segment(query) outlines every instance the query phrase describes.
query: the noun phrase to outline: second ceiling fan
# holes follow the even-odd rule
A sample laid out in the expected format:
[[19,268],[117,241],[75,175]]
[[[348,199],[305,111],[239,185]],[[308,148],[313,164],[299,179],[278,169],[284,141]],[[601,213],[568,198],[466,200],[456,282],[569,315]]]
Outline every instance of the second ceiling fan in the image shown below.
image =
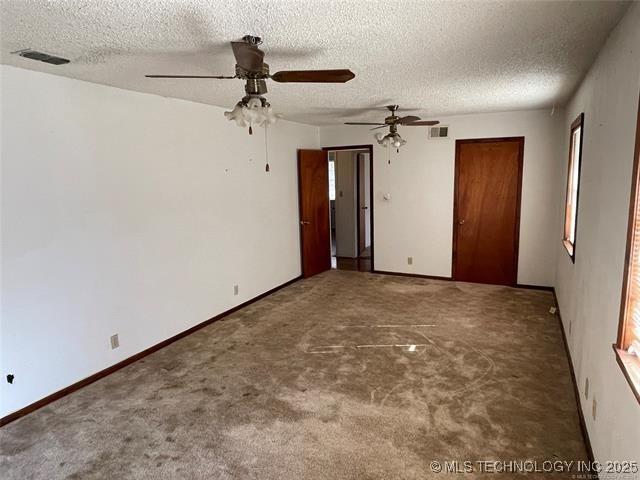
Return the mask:
[[394,146],[399,152],[399,148],[407,142],[398,134],[398,126],[433,126],[439,124],[439,121],[425,121],[416,116],[410,115],[401,117],[395,114],[399,107],[398,105],[389,105],[385,107],[392,113],[384,119],[384,123],[374,122],[345,122],[346,125],[376,125],[370,130],[376,130],[382,128],[389,127],[389,132],[387,135],[377,134],[376,138],[379,144],[385,147]]

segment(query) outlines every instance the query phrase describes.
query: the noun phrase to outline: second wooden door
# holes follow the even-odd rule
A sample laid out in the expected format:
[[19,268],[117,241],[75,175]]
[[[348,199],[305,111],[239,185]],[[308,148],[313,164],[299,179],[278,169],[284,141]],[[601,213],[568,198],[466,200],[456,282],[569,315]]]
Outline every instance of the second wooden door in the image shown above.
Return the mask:
[[453,257],[453,279],[463,281],[508,285],[516,285],[517,278],[520,203],[524,137],[500,139],[462,140],[456,141],[456,171],[454,208]]

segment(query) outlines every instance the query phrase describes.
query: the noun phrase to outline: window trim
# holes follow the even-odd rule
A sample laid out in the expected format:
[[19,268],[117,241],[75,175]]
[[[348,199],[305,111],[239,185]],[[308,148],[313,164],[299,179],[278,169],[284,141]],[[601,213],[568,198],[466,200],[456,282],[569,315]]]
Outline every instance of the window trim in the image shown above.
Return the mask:
[[640,100],[639,98],[633,165],[632,179],[627,232],[627,239],[620,313],[617,341],[613,346],[617,361],[638,402],[640,403],[640,358],[625,352],[625,340],[627,323],[630,312],[629,303],[629,293],[631,285],[632,262],[634,235],[640,235],[640,232],[635,232],[635,223],[637,212],[640,207],[640,187],[639,183],[640,167]]
[[[566,186],[566,191],[563,228],[563,236],[562,243],[572,262],[575,263],[575,257],[577,238],[578,212],[580,192],[580,180],[582,163],[584,136],[584,113],[580,113],[572,123],[571,125],[569,139],[569,153]],[[574,150],[573,138],[574,132],[580,127],[580,141],[578,159],[577,158],[578,165],[575,209],[574,231],[574,239],[572,243],[567,236],[567,211],[569,203],[569,187],[571,178],[573,163],[573,148]]]

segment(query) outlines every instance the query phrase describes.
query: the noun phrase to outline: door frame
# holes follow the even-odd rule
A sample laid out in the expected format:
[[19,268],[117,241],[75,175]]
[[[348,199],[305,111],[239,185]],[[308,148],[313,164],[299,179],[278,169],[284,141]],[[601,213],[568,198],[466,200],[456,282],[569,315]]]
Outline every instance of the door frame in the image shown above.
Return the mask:
[[[331,151],[356,150],[367,150],[369,154],[370,180],[370,190],[369,201],[370,219],[371,241],[371,272],[375,271],[374,264],[374,248],[375,244],[374,235],[374,192],[373,188],[374,184],[374,162],[373,147],[372,143],[367,145],[358,145],[340,146],[322,147],[322,149],[325,153],[328,163],[328,152]],[[361,235],[358,218],[356,218],[357,238]],[[358,178],[356,195],[359,200],[360,182]]]
[[[360,249],[360,244],[363,239],[366,246],[366,239],[365,232],[360,227],[360,218],[362,207],[359,205],[360,201],[360,196],[363,191],[363,187],[364,183],[361,177],[360,173],[360,155],[365,153],[360,151],[356,156],[356,195],[358,206],[358,212],[356,221],[357,239],[357,247],[358,259],[362,253]],[[369,210],[369,223],[371,228],[371,213]],[[369,208],[372,204],[371,197],[369,203]],[[371,171],[371,164],[369,169]],[[371,188],[370,193],[371,195]],[[371,172],[370,175],[371,178]]]
[[453,232],[452,241],[452,280],[457,281],[456,263],[457,255],[458,196],[459,166],[460,146],[464,144],[487,143],[510,142],[517,142],[519,146],[518,164],[517,195],[516,213],[514,239],[514,260],[515,264],[514,273],[514,277],[512,280],[512,286],[517,286],[519,255],[520,226],[522,191],[524,150],[525,136],[517,136],[514,137],[478,138],[472,139],[457,139],[455,149],[454,197],[453,208],[453,217],[452,228]]

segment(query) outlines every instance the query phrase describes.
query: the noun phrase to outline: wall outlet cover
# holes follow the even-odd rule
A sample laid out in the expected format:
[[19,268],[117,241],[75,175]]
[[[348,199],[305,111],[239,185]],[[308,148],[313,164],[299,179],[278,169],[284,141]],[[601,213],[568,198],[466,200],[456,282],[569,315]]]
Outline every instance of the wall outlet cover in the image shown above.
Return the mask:
[[239,294],[239,285],[234,285],[233,289],[234,295],[234,296]]
[[408,257],[407,260],[408,265],[412,265],[413,263],[413,257]]
[[111,349],[115,349],[119,347],[119,338],[118,334],[115,334],[110,337],[110,341]]

